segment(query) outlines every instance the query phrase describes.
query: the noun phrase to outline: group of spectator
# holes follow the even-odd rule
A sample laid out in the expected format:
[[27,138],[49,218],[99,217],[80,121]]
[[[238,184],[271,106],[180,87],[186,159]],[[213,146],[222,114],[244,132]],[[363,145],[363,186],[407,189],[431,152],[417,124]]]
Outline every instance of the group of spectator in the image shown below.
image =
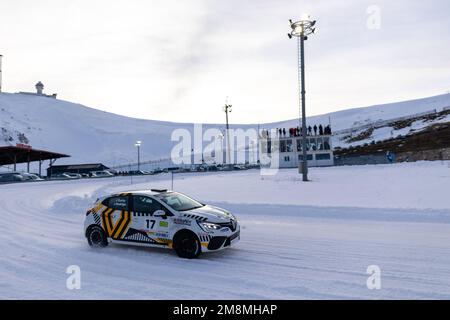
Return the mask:
[[[322,126],[320,123],[318,127],[316,124],[313,126],[308,126],[307,129],[307,136],[327,135],[331,135],[332,133],[330,125]],[[275,130],[277,136],[280,137],[297,137],[302,136],[302,129],[299,125],[298,127],[294,127],[287,130],[284,128],[276,128]],[[269,135],[269,131],[264,129],[262,135],[268,137]]]

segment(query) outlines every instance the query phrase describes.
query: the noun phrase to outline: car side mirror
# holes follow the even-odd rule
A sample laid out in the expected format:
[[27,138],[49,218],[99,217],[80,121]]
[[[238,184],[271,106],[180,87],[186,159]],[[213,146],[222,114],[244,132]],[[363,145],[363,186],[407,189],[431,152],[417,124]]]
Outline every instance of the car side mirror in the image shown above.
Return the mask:
[[153,214],[154,217],[162,217],[166,216],[166,215],[165,211],[161,210],[156,210]]

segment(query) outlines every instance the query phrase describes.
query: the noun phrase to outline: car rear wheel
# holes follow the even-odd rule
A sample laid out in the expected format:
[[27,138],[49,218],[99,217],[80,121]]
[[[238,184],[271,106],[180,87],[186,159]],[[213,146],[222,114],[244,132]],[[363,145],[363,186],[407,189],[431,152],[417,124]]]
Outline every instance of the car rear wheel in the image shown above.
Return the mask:
[[191,259],[195,258],[199,256],[201,252],[201,246],[200,242],[196,236],[191,232],[182,232],[177,234],[174,240],[174,246],[175,250],[179,257],[184,258]]
[[93,247],[105,247],[108,245],[107,236],[103,229],[99,226],[95,225],[91,227],[87,231],[86,235],[89,245]]

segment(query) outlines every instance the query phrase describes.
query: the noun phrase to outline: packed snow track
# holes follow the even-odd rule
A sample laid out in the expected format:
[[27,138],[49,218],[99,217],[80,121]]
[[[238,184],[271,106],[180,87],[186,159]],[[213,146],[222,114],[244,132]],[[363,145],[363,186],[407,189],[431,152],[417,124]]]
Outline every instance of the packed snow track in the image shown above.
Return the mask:
[[[213,195],[228,184],[209,184],[210,198],[200,179],[219,179],[211,174],[200,177],[186,175],[175,182],[181,190],[208,202],[229,209],[238,216],[242,226],[240,242],[234,247],[220,252],[204,254],[197,260],[180,259],[170,250],[111,245],[103,249],[91,249],[84,238],[82,221],[86,210],[98,195],[111,191],[140,188],[144,185],[170,186],[167,177],[147,177],[135,178],[131,187],[129,178],[123,178],[0,185],[1,220],[0,229],[0,299],[48,299],[250,299],[423,298],[450,299],[450,216],[448,210],[440,208],[429,209],[367,208],[345,206],[249,203],[240,198],[235,201],[220,201]],[[81,289],[68,290],[66,286],[67,268],[72,265],[80,266],[81,273]],[[367,286],[367,267],[377,265],[381,271],[381,288],[370,290]],[[223,179],[237,179],[258,173],[230,173]],[[281,181],[270,181],[278,186]],[[297,181],[287,181],[294,185]]]

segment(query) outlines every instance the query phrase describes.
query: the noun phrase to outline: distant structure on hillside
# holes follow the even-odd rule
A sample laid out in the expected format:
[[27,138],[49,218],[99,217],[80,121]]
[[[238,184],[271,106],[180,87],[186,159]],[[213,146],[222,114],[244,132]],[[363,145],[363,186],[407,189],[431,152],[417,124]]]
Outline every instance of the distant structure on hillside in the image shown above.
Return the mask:
[[[300,126],[296,128],[277,128],[274,130],[263,130],[259,138],[260,148],[262,155],[271,157],[271,155],[278,156],[278,160],[279,168],[297,168],[303,159],[302,146],[302,130]],[[333,149],[331,143],[331,138],[332,134],[330,126],[315,125],[313,126],[309,125],[307,128],[307,138],[306,143],[308,168],[309,167],[334,166],[334,160]]]
[[62,165],[55,165],[51,164],[47,170],[47,177],[58,175],[65,173],[82,174],[91,176],[92,172],[108,170],[108,167],[101,163],[94,163],[92,164],[84,164]]
[[35,85],[37,92],[38,95],[42,95],[43,93],[44,86],[42,82],[40,81]]
[[52,94],[53,95],[48,95],[43,93],[44,88],[44,84],[40,81],[35,85],[36,91],[36,93],[28,92],[19,92],[19,94],[34,95],[46,97],[52,98],[56,99],[57,95],[56,93]]

